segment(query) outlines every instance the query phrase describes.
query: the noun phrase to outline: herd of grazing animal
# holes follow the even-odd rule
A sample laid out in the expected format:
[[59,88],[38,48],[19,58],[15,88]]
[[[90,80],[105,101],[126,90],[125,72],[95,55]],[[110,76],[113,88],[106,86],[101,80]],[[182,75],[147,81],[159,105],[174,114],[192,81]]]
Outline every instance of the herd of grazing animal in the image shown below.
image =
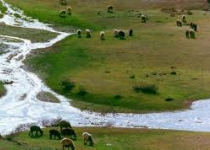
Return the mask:
[[[114,29],[113,32],[114,37],[116,38],[125,39],[126,34],[125,31],[117,29]],[[92,36],[91,37],[91,33],[90,29],[87,29],[83,32],[85,33],[85,37],[87,38],[91,38]],[[106,39],[105,36],[105,31],[101,31],[99,37],[100,35],[100,38],[102,41]],[[79,30],[78,28],[77,33],[78,38],[82,38],[83,31],[80,29]],[[128,32],[129,37],[130,36],[133,36],[133,29],[130,29]]]
[[189,29],[186,30],[185,33],[186,38],[191,39],[195,39],[195,32],[197,32],[197,24],[191,22],[190,24],[187,24],[187,19],[186,15],[182,15],[182,19],[177,19],[176,24],[178,27],[182,27],[183,25],[184,24],[189,26]]
[[[60,126],[60,132],[57,130],[53,129],[49,130],[49,139],[52,140],[61,140],[60,143],[62,147],[63,150],[66,148],[69,150],[71,147],[71,150],[75,150],[76,148],[74,142],[75,140],[76,142],[77,138],[75,131],[72,128],[69,122],[65,121],[60,121],[58,125]],[[39,137],[43,136],[44,133],[42,129],[38,126],[32,126],[30,127],[29,136],[33,138],[34,137]],[[82,135],[82,140],[83,138],[84,145],[94,146],[94,144],[93,139],[91,134],[87,132],[84,132]]]
[[[114,37],[118,38],[119,37],[121,39],[125,39],[125,31],[116,29],[114,31]],[[70,15],[72,14],[72,10],[71,7],[67,7],[67,10],[62,10],[59,12],[59,16],[62,17],[66,17],[66,15]],[[90,29],[86,29],[84,32],[86,36],[86,38],[92,38]],[[107,8],[107,12],[109,13],[113,13],[114,9],[114,6],[110,5]],[[148,19],[147,16],[142,14],[141,17],[142,22],[145,23],[146,23]],[[100,38],[102,41],[105,40],[105,31],[101,31],[100,34]],[[79,29],[77,31],[78,38],[82,38],[82,31],[83,30]],[[65,0],[60,0],[59,2],[60,4],[65,6],[67,5],[67,1]],[[128,34],[129,36],[133,36],[133,29],[130,29]]]
[[[72,8],[71,7],[67,7],[66,10],[61,10],[59,13],[59,17],[65,18],[66,16],[67,18],[67,15],[71,16],[72,14]],[[59,3],[64,6],[68,5],[67,4],[67,1],[65,0],[59,0]]]
[[[176,25],[179,27],[182,27],[185,23],[185,25],[189,25],[190,28],[186,30],[185,34],[187,39],[195,39],[195,32],[197,32],[197,24],[193,23],[187,24],[187,18],[185,14],[184,13],[181,17],[181,19],[177,19],[176,21]],[[121,39],[124,39],[125,37],[125,32],[121,30],[115,29],[114,30],[114,37]],[[70,15],[72,14],[72,10],[71,7],[67,7],[67,10],[61,10],[59,14],[60,17],[66,17],[66,15]],[[147,15],[141,14],[140,15],[142,23],[146,23],[148,19]],[[86,38],[92,38],[90,29],[86,29],[85,32]],[[114,6],[110,5],[107,8],[107,12],[110,13],[114,13]],[[102,41],[105,40],[105,31],[101,31],[100,34],[100,38]],[[59,3],[62,5],[66,6],[67,4],[67,0],[59,0]],[[82,38],[82,31],[80,28],[77,32],[78,38]],[[133,36],[133,31],[134,30],[130,29],[128,34],[129,36]]]

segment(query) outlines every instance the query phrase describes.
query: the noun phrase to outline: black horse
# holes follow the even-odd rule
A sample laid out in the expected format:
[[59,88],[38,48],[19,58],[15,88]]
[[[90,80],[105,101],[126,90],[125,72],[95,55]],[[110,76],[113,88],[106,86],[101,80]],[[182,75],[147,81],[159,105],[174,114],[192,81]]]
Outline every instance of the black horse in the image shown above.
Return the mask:
[[124,39],[125,37],[125,32],[123,31],[119,31],[119,37],[120,39]]
[[129,36],[133,36],[133,29],[130,29],[129,32]]
[[61,133],[63,136],[69,136],[72,140],[76,140],[76,134],[74,130],[72,129],[63,129]]
[[[32,126],[30,127],[29,136],[32,137],[36,136],[36,137],[44,135],[43,134],[43,132],[39,126]],[[35,136],[34,134],[35,131]]]
[[55,130],[51,129],[53,130],[49,130],[49,137],[50,139],[54,139],[58,138],[59,141],[61,139],[61,135],[59,131]]
[[60,132],[62,132],[62,129],[65,128],[72,128],[70,123],[64,120],[62,120],[59,124],[60,128]]

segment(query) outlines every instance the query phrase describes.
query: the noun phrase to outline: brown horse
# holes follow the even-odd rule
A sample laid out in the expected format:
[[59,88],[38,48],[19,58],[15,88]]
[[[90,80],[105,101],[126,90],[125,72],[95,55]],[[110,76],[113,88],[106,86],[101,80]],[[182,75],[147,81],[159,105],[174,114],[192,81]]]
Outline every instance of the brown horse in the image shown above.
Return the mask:
[[86,132],[85,131],[82,135],[84,141],[84,145],[87,145],[88,142],[89,146],[94,146],[94,141],[93,143],[92,135],[90,133]]
[[72,140],[68,138],[65,138],[61,140],[61,142],[63,150],[66,148],[68,148],[68,150],[69,150],[70,147],[72,149],[70,150],[75,150],[75,146],[73,140]]

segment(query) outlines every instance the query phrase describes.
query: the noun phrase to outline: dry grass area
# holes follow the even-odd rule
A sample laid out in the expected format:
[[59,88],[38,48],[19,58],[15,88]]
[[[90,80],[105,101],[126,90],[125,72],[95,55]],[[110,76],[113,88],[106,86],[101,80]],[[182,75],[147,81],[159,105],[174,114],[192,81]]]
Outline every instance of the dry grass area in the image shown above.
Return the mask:
[[119,6],[121,8],[140,8],[138,7],[150,9],[157,8],[169,8],[186,9],[204,9],[208,8],[208,1],[206,0],[115,0],[114,2],[115,6]]

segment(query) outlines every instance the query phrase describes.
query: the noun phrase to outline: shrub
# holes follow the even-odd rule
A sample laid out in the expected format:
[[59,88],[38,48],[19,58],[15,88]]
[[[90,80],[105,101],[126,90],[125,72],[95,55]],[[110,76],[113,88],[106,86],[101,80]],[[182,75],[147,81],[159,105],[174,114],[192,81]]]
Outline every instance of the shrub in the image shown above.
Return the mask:
[[63,91],[67,92],[71,92],[75,86],[75,83],[71,81],[62,81],[61,86],[62,84],[63,90]]
[[174,75],[178,74],[174,71],[173,71],[169,74]]
[[154,84],[150,85],[143,85],[133,86],[133,90],[137,93],[142,92],[142,93],[151,94],[157,94],[158,92],[158,87],[157,89],[156,85],[152,85]]
[[135,75],[131,75],[130,78],[131,79],[135,79]]
[[122,96],[118,94],[113,97],[115,98],[113,99],[118,100],[122,98]]
[[174,100],[175,99],[169,97],[164,100],[168,102],[169,102]]
[[84,87],[82,87],[78,89],[80,90],[77,92],[78,97],[79,96],[84,96],[88,94],[88,93]]

